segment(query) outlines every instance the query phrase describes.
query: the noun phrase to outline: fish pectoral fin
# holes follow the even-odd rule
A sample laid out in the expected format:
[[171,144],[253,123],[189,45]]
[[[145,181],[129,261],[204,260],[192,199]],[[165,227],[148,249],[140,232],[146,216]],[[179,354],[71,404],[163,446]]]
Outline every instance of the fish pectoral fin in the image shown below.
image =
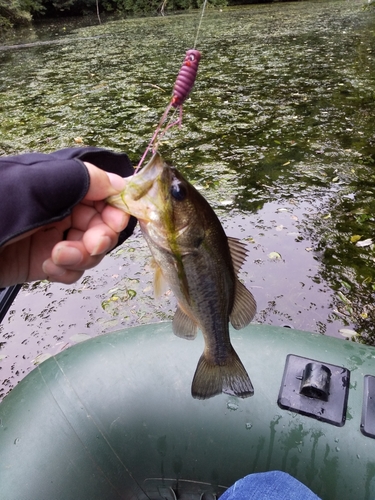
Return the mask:
[[243,398],[251,397],[254,393],[254,389],[249,377],[241,361],[232,347],[226,363],[222,365],[215,364],[209,361],[203,353],[198,363],[192,384],[191,391],[193,398],[202,400],[207,399],[222,393]]
[[163,293],[167,290],[167,283],[163,275],[161,267],[158,265],[154,259],[152,259],[151,265],[154,269],[154,277],[153,281],[154,293],[155,298],[160,298]]
[[229,317],[232,325],[237,330],[242,328],[248,325],[254,317],[256,313],[256,302],[251,292],[236,278],[235,289],[235,297],[233,307]]
[[172,325],[173,333],[177,336],[189,340],[194,340],[197,335],[197,324],[185,313],[181,310],[179,306],[178,306],[175,314],[173,320]]
[[245,261],[248,254],[248,250],[246,244],[240,240],[236,238],[231,237],[227,237],[228,243],[233,264],[235,273],[237,274],[239,270],[242,266]]

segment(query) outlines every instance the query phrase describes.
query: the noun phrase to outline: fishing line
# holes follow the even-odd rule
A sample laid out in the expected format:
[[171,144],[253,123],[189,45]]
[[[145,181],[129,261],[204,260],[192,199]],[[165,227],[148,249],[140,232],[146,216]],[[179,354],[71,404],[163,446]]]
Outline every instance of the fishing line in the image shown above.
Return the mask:
[[195,39],[193,48],[195,49],[197,44],[198,38],[198,37],[200,30],[203,18],[205,11],[205,10],[208,0],[204,0],[203,7],[202,5],[202,10],[198,26],[196,34],[196,38]]
[[[195,48],[197,43],[198,37],[201,27],[203,17],[208,0],[204,0],[194,43],[194,48],[187,51],[182,65],[176,79],[174,86],[171,100],[163,114],[148,145],[139,162],[135,170],[136,174],[151,148],[153,152],[157,149],[156,141],[159,134],[161,138],[172,126],[177,125],[181,128],[182,120],[182,106],[190,93],[194,85],[201,56],[200,52]],[[176,109],[171,119],[162,132],[162,128],[168,117],[168,114],[172,107]],[[179,116],[177,120],[173,121],[173,117],[177,110],[179,111]]]

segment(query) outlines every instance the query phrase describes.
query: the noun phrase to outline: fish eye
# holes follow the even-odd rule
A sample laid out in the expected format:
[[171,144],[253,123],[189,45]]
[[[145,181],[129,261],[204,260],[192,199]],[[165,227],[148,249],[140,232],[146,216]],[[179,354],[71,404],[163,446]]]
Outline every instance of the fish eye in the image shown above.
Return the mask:
[[174,178],[171,184],[170,192],[172,197],[178,201],[182,201],[186,198],[187,192],[187,191],[184,185],[176,178]]

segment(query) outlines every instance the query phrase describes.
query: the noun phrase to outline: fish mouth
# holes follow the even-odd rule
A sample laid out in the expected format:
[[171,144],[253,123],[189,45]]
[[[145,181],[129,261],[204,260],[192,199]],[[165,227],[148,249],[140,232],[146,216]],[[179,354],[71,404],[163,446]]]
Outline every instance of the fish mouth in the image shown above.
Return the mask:
[[132,176],[125,178],[125,189],[118,195],[112,196],[107,199],[108,203],[132,215],[142,221],[148,222],[158,220],[163,209],[164,204],[162,175],[166,166],[164,161],[157,151],[142,169],[142,170]]
[[155,152],[151,159],[146,165],[140,172],[133,175],[130,179],[129,184],[126,189],[127,194],[132,200],[137,201],[147,195],[154,185],[158,177],[162,174],[165,164],[162,158],[158,152]]

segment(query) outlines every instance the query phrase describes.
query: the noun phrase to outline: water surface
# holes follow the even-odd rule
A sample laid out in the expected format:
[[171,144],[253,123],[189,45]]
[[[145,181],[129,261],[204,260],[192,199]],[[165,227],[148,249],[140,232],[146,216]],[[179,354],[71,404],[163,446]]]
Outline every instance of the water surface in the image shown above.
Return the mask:
[[[257,298],[259,322],[292,327],[342,337],[343,329],[358,333],[357,340],[374,344],[375,334],[374,292],[375,288],[374,253],[375,129],[374,118],[375,64],[375,10],[365,9],[362,1],[333,1],[272,4],[206,11],[197,48],[203,53],[195,89],[184,106],[183,128],[170,130],[159,150],[182,171],[213,205],[229,235],[240,237],[249,245],[249,257],[241,272],[241,278]],[[127,152],[135,164],[139,160],[167,103],[185,52],[194,41],[199,17],[197,11],[182,15],[156,18],[109,21],[99,26],[76,26],[73,21],[35,27],[1,42],[0,53],[0,154],[4,155],[33,150],[48,152],[63,147],[94,145]],[[69,286],[40,282],[25,286],[0,328],[2,395],[41,359],[85,338],[128,326],[172,318],[175,302],[169,291],[158,301],[153,300],[152,273],[144,240],[138,233],[76,284]],[[18,43],[35,45],[19,48],[8,47]]]

